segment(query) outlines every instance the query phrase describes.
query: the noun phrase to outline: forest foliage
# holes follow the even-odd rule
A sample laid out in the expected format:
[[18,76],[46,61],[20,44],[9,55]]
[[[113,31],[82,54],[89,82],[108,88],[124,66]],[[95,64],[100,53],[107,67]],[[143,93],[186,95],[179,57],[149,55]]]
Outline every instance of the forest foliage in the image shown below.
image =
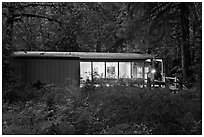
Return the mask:
[[[25,134],[30,135],[34,134],[40,135],[44,134],[51,135],[55,134],[60,135],[74,134],[75,135],[107,135],[118,134],[141,135],[156,134],[162,135],[201,134],[202,132],[202,125],[201,92],[199,89],[193,89],[175,94],[171,93],[168,89],[164,89],[156,88],[150,91],[149,89],[136,87],[126,87],[119,83],[110,87],[103,86],[96,88],[91,88],[87,84],[83,89],[79,90],[72,88],[71,85],[67,87],[65,86],[43,85],[39,83],[34,85],[29,85],[22,90],[21,85],[13,87],[11,88],[15,88],[15,92],[5,92],[3,102],[3,134],[11,134],[18,135]],[[10,99],[13,102],[6,102]]]
[[[2,45],[3,107],[3,134],[201,134],[201,128],[202,122],[201,109],[202,55],[202,3],[196,2],[143,2],[137,3],[119,2],[109,3],[93,2],[86,3],[70,2],[2,2]],[[139,53],[154,54],[164,59],[165,65],[165,70],[166,76],[176,76],[185,83],[193,83],[192,88],[181,92],[177,94],[173,94],[167,89],[156,88],[152,90],[142,89],[138,87],[125,87],[123,81],[118,81],[110,87],[102,86],[98,88],[94,88],[88,84],[80,90],[65,86],[59,87],[48,84],[42,85],[38,83],[31,85],[24,85],[16,79],[12,62],[11,54],[15,51],[69,51],[116,52],[132,52]]]
[[170,2],[146,2],[134,3],[122,2],[118,3],[107,2],[92,2],[88,3],[84,2],[38,2],[22,3],[4,2],[2,5],[2,9],[3,55],[3,71],[5,72],[3,75],[3,79],[7,79],[9,74],[10,55],[14,51],[22,50],[25,51],[29,50],[36,51],[83,51],[106,52],[134,52],[155,54],[164,59],[165,65],[165,72],[167,76],[177,76],[185,82],[197,82],[201,81],[201,69],[202,55],[201,51],[202,37],[202,3]]

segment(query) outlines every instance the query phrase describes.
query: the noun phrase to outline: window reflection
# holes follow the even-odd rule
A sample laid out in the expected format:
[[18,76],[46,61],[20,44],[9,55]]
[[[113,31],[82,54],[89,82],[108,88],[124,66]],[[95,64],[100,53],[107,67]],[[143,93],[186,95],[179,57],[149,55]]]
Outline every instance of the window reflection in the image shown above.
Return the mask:
[[106,78],[118,78],[118,62],[106,62]]
[[119,62],[119,77],[122,78],[131,78],[131,66],[130,62]]
[[93,73],[95,77],[100,78],[105,78],[105,62],[93,62]]
[[133,78],[143,78],[143,69],[142,65],[144,65],[142,63],[132,62],[132,74]]
[[80,76],[82,80],[87,80],[87,79],[91,80],[91,62],[80,62]]
[[146,80],[148,75],[149,69],[149,67],[145,67],[145,78]]
[[142,67],[138,66],[136,67],[137,71],[137,76],[135,77],[139,78],[143,78],[143,72]]

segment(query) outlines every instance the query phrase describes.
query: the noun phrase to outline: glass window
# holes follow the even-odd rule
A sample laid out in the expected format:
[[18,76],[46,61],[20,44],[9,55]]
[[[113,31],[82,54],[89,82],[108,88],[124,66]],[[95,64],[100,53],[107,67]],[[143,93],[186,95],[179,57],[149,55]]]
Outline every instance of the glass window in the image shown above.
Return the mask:
[[93,72],[95,77],[100,78],[105,78],[105,62],[93,62]]
[[118,62],[106,62],[106,78],[118,78]]
[[137,66],[137,78],[143,78],[143,68],[141,66]]
[[91,80],[91,62],[80,62],[80,76],[82,80],[86,80],[87,79]]
[[145,79],[147,79],[148,74],[147,74],[149,71],[149,67],[145,67]]
[[143,78],[143,66],[142,68],[143,64],[142,63],[132,62],[132,74],[133,78]]
[[131,65],[130,62],[119,62],[119,77],[122,78],[131,78],[131,67],[130,69]]

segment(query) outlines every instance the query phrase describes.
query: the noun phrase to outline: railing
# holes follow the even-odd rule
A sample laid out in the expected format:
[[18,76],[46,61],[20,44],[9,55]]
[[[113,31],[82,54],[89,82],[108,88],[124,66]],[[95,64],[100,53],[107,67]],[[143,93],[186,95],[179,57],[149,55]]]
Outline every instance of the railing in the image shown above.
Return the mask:
[[[179,90],[179,85],[180,87],[181,85],[183,90],[187,90],[187,86],[186,88],[185,83],[183,83],[181,84],[180,80],[176,77],[166,77],[166,82],[169,83],[169,88],[172,90]],[[171,80],[173,81],[170,81]],[[180,85],[179,84],[180,82]]]

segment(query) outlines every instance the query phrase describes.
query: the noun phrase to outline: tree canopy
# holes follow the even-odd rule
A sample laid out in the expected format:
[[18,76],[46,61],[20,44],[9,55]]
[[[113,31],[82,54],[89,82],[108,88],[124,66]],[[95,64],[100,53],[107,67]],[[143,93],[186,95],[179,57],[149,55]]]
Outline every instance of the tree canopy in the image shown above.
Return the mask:
[[[9,66],[10,55],[13,51],[20,50],[24,50],[59,51],[84,51],[107,52],[135,52],[157,54],[165,60],[166,75],[180,75],[185,81],[189,81],[193,79],[201,80],[201,63],[202,56],[201,52],[202,30],[202,3],[164,2],[142,2],[138,3],[128,2],[113,3],[91,2],[88,3],[84,2],[79,3],[79,2],[23,2],[25,3],[17,2],[2,2],[2,11],[3,55],[3,71],[7,71]],[[5,77],[8,75],[5,72]]]

